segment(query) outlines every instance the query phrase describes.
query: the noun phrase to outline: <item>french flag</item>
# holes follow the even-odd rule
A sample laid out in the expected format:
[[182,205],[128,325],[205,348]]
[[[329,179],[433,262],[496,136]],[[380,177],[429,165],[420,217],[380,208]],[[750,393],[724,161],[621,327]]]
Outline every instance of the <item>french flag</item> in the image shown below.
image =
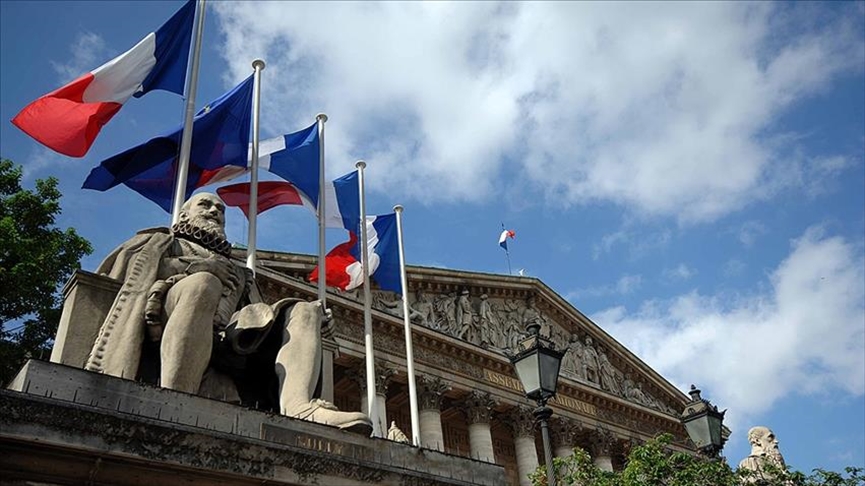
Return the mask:
[[506,251],[508,251],[507,240],[508,238],[515,239],[515,231],[511,230],[504,229],[500,235],[499,240],[499,245]]
[[12,120],[13,124],[40,143],[64,155],[82,158],[90,148],[101,129],[120,109],[131,96],[139,97],[152,90],[160,89],[183,95],[195,12],[195,0],[190,0],[159,29],[149,34],[136,45],[125,53],[66,85],[35,100],[21,110]]
[[272,173],[291,183],[307,198],[314,209],[318,204],[320,164],[320,155],[321,147],[317,123],[296,132],[262,141],[259,146],[259,167]]
[[[206,185],[231,179],[246,172],[249,158],[249,145],[253,86],[254,80],[251,74],[246,80],[208,105],[195,116],[192,129],[193,133],[185,198],[189,198],[195,190]],[[104,191],[121,184],[125,185],[170,212],[174,193],[174,184],[183,128],[181,126],[103,161],[91,171],[84,183],[83,188]]]
[[[369,273],[381,289],[401,294],[402,292],[398,243],[398,235],[396,227],[396,214],[390,214],[367,217],[367,240],[369,255]],[[337,287],[343,290],[353,290],[363,284],[362,249],[356,233],[349,231],[350,240],[334,248],[326,257],[326,285]],[[310,281],[317,282],[319,277],[317,266],[310,275]]]
[[[360,220],[358,174],[354,171],[328,183],[325,187],[326,201],[325,221],[326,227],[337,228],[344,228],[350,231],[356,231]],[[290,182],[280,181],[263,181],[258,183],[258,214],[279,205],[298,205],[306,207],[316,216],[316,208],[309,195]],[[251,185],[247,182],[217,188],[217,192],[227,206],[238,207],[249,217],[250,194]]]

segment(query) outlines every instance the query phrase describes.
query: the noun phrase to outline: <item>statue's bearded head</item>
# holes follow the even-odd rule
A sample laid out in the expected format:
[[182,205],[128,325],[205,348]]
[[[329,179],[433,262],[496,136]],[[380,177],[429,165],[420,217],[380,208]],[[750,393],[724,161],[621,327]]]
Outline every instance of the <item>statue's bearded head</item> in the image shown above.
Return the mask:
[[211,193],[200,193],[195,195],[183,204],[180,214],[180,221],[189,223],[191,225],[226,240],[225,227],[225,205],[219,197]]
[[764,455],[779,466],[784,467],[784,460],[781,454],[776,436],[769,428],[762,426],[757,426],[750,429],[748,433],[748,437],[752,447],[752,455]]

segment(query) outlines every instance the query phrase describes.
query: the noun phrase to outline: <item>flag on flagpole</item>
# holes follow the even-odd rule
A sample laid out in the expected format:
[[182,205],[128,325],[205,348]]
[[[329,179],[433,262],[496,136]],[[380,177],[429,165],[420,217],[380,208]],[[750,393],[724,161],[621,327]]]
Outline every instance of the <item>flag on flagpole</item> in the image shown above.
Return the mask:
[[195,9],[195,0],[190,0],[159,29],[149,34],[131,49],[94,70],[81,76],[68,84],[35,100],[22,109],[12,120],[13,124],[40,143],[64,155],[82,158],[90,148],[101,129],[120,109],[131,96],[139,97],[153,90],[160,89],[183,95]]
[[[399,256],[398,239],[395,213],[367,217],[367,238],[370,255],[369,268],[370,276],[375,279],[381,289],[402,293]],[[361,263],[361,246],[356,232],[349,231],[350,240],[336,247],[327,254],[326,259],[327,285],[337,287],[343,290],[353,290],[363,284],[363,271]],[[316,267],[310,275],[310,281],[318,282],[318,268]]]
[[[195,189],[211,184],[228,180],[246,172],[248,161],[253,83],[253,75],[200,111],[195,117],[193,125],[193,139],[185,198],[191,196]],[[178,154],[183,129],[179,127],[174,130],[105,160],[91,171],[82,188],[104,191],[122,183],[154,202],[170,213],[171,207]]]
[[506,251],[508,251],[507,238],[515,239],[515,232],[512,230],[503,229],[500,235],[499,240],[499,245]]
[[[292,184],[282,181],[263,181],[258,183],[258,199],[257,210],[260,214],[274,207],[282,205],[304,205],[304,199]],[[250,196],[251,184],[246,182],[220,187],[215,191],[227,206],[240,208],[249,219]]]
[[319,183],[319,158],[321,149],[317,123],[299,131],[263,141],[260,146],[259,167],[279,176],[292,184],[308,198],[314,207],[318,206]]
[[[325,186],[326,198],[326,212],[325,219],[328,228],[344,228],[350,231],[356,231],[359,223],[359,193],[357,173],[353,171],[331,182]],[[264,181],[259,183],[258,214],[280,205],[297,205],[304,206],[315,215],[316,209],[310,197],[290,182],[278,181]],[[227,206],[238,207],[249,217],[250,183],[246,182],[217,188],[217,192]]]

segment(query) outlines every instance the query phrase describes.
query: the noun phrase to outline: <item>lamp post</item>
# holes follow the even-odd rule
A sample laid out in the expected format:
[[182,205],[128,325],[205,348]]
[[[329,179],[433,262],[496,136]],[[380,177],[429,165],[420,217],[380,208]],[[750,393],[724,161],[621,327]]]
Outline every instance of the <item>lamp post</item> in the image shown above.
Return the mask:
[[512,350],[509,357],[528,398],[535,401],[538,406],[533,413],[541,426],[542,436],[547,470],[548,486],[555,486],[555,481],[553,470],[548,421],[552,414],[552,410],[547,405],[547,401],[555,396],[562,357],[564,352],[556,350],[553,342],[540,335],[540,324],[533,322],[526,327],[527,334],[518,345],[517,350]]
[[719,412],[716,406],[700,396],[701,391],[692,384],[689,393],[691,400],[686,406],[681,418],[683,424],[691,440],[695,445],[699,453],[710,459],[717,458],[722,449],[726,440],[725,432],[730,432],[723,427],[723,421],[726,410]]

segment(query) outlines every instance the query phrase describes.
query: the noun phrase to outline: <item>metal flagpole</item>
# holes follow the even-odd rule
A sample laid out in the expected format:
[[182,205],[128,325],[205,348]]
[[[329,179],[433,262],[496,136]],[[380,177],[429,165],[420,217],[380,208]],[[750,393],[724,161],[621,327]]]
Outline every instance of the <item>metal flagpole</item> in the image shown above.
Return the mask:
[[317,211],[319,230],[319,255],[318,262],[319,268],[318,291],[318,299],[320,300],[322,310],[326,310],[326,241],[325,243],[326,215],[325,164],[324,129],[324,125],[328,118],[323,112],[316,115],[320,154],[319,159],[319,194]]
[[256,252],[258,181],[258,166],[260,123],[259,125],[260,111],[261,77],[261,73],[265,66],[265,62],[260,59],[255,59],[252,64],[254,71],[253,100],[252,135],[252,141],[250,177],[249,221],[248,232],[247,266],[255,275],[256,263]]
[[372,328],[370,280],[368,261],[369,263],[369,252],[367,234],[364,182],[364,170],[366,163],[361,160],[355,164],[358,171],[358,177],[360,200],[361,255],[363,275],[364,315],[364,336],[366,375],[367,401],[367,411],[373,424],[373,437],[383,437],[382,430],[379,422],[376,401],[374,354]]
[[195,103],[198,81],[200,63],[201,45],[205,16],[205,0],[199,0],[196,11],[197,19],[192,41],[192,64],[190,72],[187,78],[184,126],[181,139],[181,144],[176,177],[176,183],[172,214],[172,226],[178,222],[181,209],[186,197],[186,189],[190,154],[192,139],[192,132],[195,110]]
[[420,447],[420,429],[413,355],[411,327],[408,299],[408,289],[402,228],[402,216],[403,206],[397,205],[393,208],[396,215],[400,269],[401,284],[406,347],[406,354],[409,394],[411,424],[412,430],[412,442],[414,446]]
[[[511,264],[509,256],[509,251],[507,247],[507,236],[505,236],[505,245],[504,249],[506,253],[507,263],[508,265],[509,275],[512,275]],[[503,232],[507,231],[505,226],[503,222],[502,223],[502,228]]]

